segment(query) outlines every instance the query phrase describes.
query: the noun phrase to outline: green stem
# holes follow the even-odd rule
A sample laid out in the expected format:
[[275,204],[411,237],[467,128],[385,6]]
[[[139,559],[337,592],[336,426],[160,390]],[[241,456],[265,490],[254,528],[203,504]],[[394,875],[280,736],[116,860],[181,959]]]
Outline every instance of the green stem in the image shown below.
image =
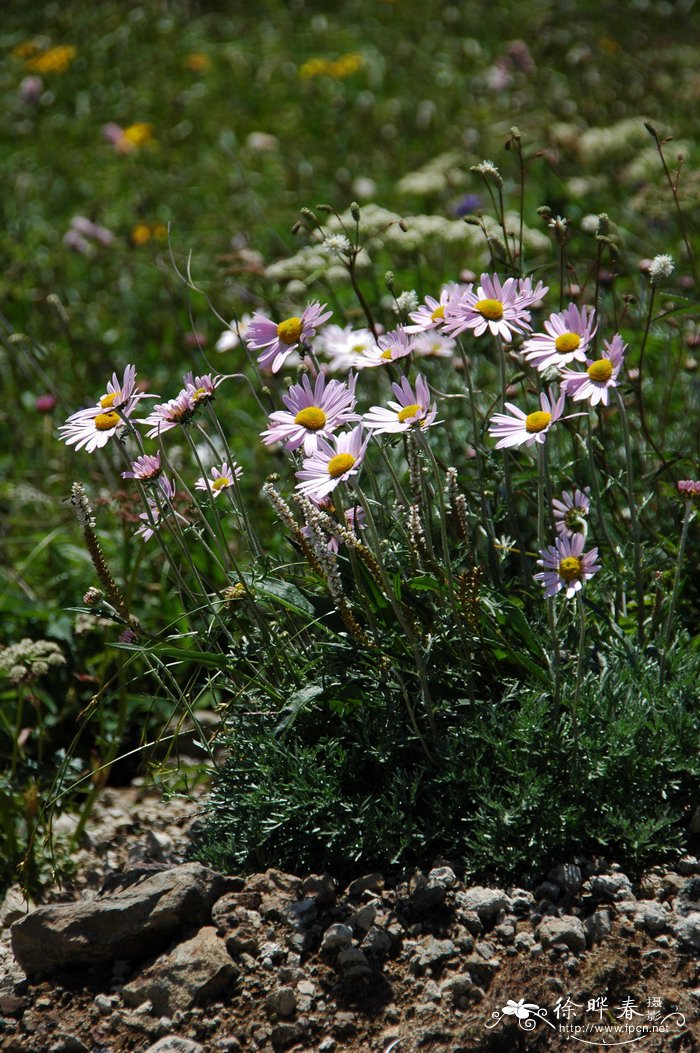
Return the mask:
[[660,665],[660,687],[664,686],[668,652],[670,645],[676,605],[680,591],[681,575],[681,570],[684,558],[689,526],[692,517],[693,505],[692,500],[686,500],[684,517],[675,571],[674,582],[665,629]]
[[623,399],[617,387],[613,389],[620,412],[620,417],[622,425],[626,458],[628,499],[634,542],[635,577],[637,598],[637,622],[638,634],[640,643],[644,644],[644,598],[641,559],[641,538],[634,493],[634,480],[631,443],[628,419]]

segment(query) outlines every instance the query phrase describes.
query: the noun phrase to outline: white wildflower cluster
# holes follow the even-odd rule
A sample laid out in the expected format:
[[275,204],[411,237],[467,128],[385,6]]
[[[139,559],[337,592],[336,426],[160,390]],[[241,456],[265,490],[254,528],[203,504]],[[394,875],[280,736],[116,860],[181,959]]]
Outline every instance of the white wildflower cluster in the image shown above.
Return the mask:
[[585,233],[592,234],[597,234],[599,229],[600,223],[599,216],[595,214],[588,214],[581,218],[580,224],[581,228]]
[[674,269],[674,263],[672,257],[667,254],[660,254],[653,258],[649,267],[649,278],[652,284],[657,285],[661,283],[663,279],[669,277],[672,273]]
[[479,175],[498,186],[503,186],[503,180],[497,167],[491,160],[484,160],[471,168],[472,172]]
[[399,181],[396,188],[399,193],[421,196],[438,195],[446,191],[455,189],[464,185],[466,181],[466,174],[462,166],[462,155],[455,151],[450,151],[437,156],[420,168],[403,176]]
[[394,309],[397,314],[406,314],[417,309],[419,305],[419,298],[415,290],[406,290],[397,297],[394,305]]
[[16,684],[33,682],[50,671],[50,669],[65,665],[66,660],[56,643],[44,640],[35,641],[25,637],[17,643],[0,650],[0,678],[5,678]]
[[351,244],[348,238],[342,233],[336,233],[327,236],[322,244],[322,251],[329,256],[336,256],[341,258],[349,256],[351,249]]
[[576,144],[580,157],[586,162],[597,166],[603,164],[608,160],[625,155],[647,145],[649,135],[645,129],[642,115],[624,119],[610,126],[590,128],[578,136]]
[[71,501],[76,511],[76,515],[82,527],[87,527],[94,528],[95,522],[93,512],[87,498],[83,485],[77,482],[72,484],[71,493]]
[[76,615],[73,627],[74,634],[77,636],[85,636],[96,632],[99,633],[104,631],[106,624],[104,620],[91,614],[81,612]]

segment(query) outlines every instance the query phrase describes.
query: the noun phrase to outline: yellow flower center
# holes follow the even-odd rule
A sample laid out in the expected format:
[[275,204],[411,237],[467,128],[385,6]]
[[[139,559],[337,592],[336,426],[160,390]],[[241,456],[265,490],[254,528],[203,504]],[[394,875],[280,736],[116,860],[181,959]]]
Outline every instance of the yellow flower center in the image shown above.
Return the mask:
[[277,329],[277,334],[280,341],[287,345],[291,345],[299,341],[303,330],[302,322],[299,317],[294,316],[285,320],[278,324]]
[[478,311],[485,319],[496,321],[503,319],[503,305],[501,301],[494,299],[483,299],[474,304],[474,309]]
[[568,332],[558,335],[555,341],[555,347],[558,352],[564,354],[573,352],[579,348],[581,341],[580,335],[575,333]]
[[611,378],[613,370],[611,362],[606,359],[602,359],[591,364],[587,369],[588,376],[595,382],[606,382]]
[[397,414],[399,422],[404,423],[408,418],[413,417],[419,412],[421,407],[417,404],[412,404],[405,407]]
[[536,411],[527,415],[525,422],[525,426],[528,433],[537,433],[543,431],[550,424],[552,417],[550,413],[543,411]]
[[390,349],[387,349],[382,352],[381,358],[385,360],[391,360],[392,358],[392,353]]
[[327,419],[325,412],[317,406],[311,406],[303,409],[298,412],[295,418],[295,423],[311,431],[317,431],[323,428]]
[[576,506],[567,510],[564,517],[564,524],[571,530],[581,530],[581,519],[586,517],[586,512],[584,508],[580,506]]
[[200,401],[205,398],[209,397],[210,394],[205,387],[199,387],[192,392],[191,396],[195,403]]
[[113,429],[120,421],[119,415],[113,411],[96,415],[94,422],[96,429],[102,431],[107,431]]
[[578,580],[582,577],[582,571],[583,567],[581,559],[577,557],[571,556],[565,558],[560,561],[558,571],[561,578],[567,582]]
[[122,395],[121,390],[113,393],[107,394],[101,397],[99,401],[100,407],[105,408],[109,408],[113,406],[116,399]]
[[354,465],[357,459],[349,453],[342,453],[332,457],[328,463],[328,472],[331,478],[335,479],[340,477],[350,470]]
[[434,310],[431,315],[431,321],[434,322],[444,319],[445,315],[445,309],[443,305],[441,305]]
[[366,350],[366,345],[359,343],[351,346],[351,350],[358,354],[363,354]]
[[220,476],[213,481],[212,486],[213,490],[218,491],[230,485],[230,479],[224,476]]

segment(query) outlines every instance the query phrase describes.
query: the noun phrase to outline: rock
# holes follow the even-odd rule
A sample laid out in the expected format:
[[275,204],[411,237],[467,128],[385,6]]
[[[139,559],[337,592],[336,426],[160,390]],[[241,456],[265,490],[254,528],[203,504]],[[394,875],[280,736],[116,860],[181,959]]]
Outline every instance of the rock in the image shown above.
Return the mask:
[[475,912],[482,921],[492,918],[501,910],[507,910],[510,905],[509,897],[502,890],[476,886],[456,894],[455,899],[458,906],[462,911]]
[[692,913],[700,912],[700,877],[692,877],[684,883],[678,892],[674,905],[674,911],[679,915],[686,917]]
[[575,895],[581,889],[582,881],[582,873],[580,868],[574,864],[562,863],[550,871],[548,875],[549,881],[553,882],[561,888],[569,895]]
[[[686,855],[676,862],[676,868],[679,874],[686,875],[700,874],[700,860],[697,856]],[[698,806],[698,813],[700,816],[700,806]],[[700,833],[700,825],[696,832]]]
[[235,956],[242,953],[246,953],[254,955],[258,954],[263,932],[261,919],[258,913],[242,907],[236,907],[232,912],[226,912],[225,916],[216,912],[217,904],[212,912],[212,917],[217,917],[220,923],[217,928],[224,936],[228,952]]
[[98,994],[95,998],[93,1003],[95,1007],[101,1015],[105,1015],[113,1010],[119,1000],[114,996],[108,996],[104,994]]
[[383,957],[389,954],[392,946],[392,940],[389,934],[381,928],[377,926],[372,926],[362,942],[361,948],[364,952],[379,958]]
[[34,906],[30,901],[25,898],[23,891],[20,885],[15,884],[8,888],[3,899],[0,908],[0,930],[9,927],[19,920],[32,910]]
[[534,936],[528,932],[521,932],[516,934],[514,941],[514,945],[517,950],[530,950],[535,943],[536,942]]
[[279,919],[290,903],[300,899],[302,884],[300,880],[294,876],[275,869],[269,869],[265,873],[254,875],[246,881],[244,892],[260,896],[259,911],[266,918]]
[[285,1049],[298,1042],[303,1036],[303,1028],[299,1023],[281,1022],[272,1027],[271,1040],[275,1049]]
[[561,890],[559,885],[549,881],[544,881],[535,890],[535,899],[548,901],[553,903],[559,900]]
[[189,1039],[173,1035],[169,1035],[160,1039],[146,1050],[146,1053],[205,1053],[203,1046],[196,1042]]
[[451,1000],[456,1007],[463,1007],[467,1004],[467,1000],[466,996],[473,990],[475,986],[469,973],[464,972],[456,975],[451,976],[440,985],[441,996],[446,999]]
[[240,971],[232,961],[224,945],[213,927],[204,927],[192,938],[180,944],[151,964],[133,980],[122,988],[122,997],[126,1005],[137,1006],[147,999],[152,1002],[153,1010],[157,1015],[172,1014],[178,1009],[185,1010],[197,1003],[213,997],[228,988]]
[[506,918],[505,920],[496,925],[493,931],[494,936],[498,938],[501,942],[508,943],[512,943],[516,929],[516,925],[514,919]]
[[518,916],[527,915],[533,909],[535,901],[533,894],[528,891],[520,889],[514,889],[511,893],[510,897],[511,901],[511,909],[514,914]]
[[671,913],[659,902],[652,900],[641,900],[634,903],[635,926],[644,930],[653,935],[660,934],[668,928]]
[[334,904],[336,900],[337,888],[335,880],[328,874],[321,875],[310,875],[303,880],[301,891],[303,898],[314,898],[318,907],[324,909]]
[[422,992],[422,997],[425,1002],[439,1002],[442,997],[440,986],[435,981],[431,979],[424,984]]
[[700,950],[700,912],[693,912],[676,920],[672,930],[682,945]]
[[358,878],[351,882],[347,889],[347,896],[353,899],[357,899],[366,891],[370,891],[373,893],[378,893],[382,890],[384,883],[382,875],[378,873],[371,873]]
[[212,906],[225,888],[225,878],[197,863],[188,863],[174,868],[155,872],[138,883],[114,895],[75,902],[41,905],[13,925],[11,931],[13,952],[28,975],[47,974],[59,967],[82,966],[123,958],[136,962],[166,946],[182,928],[183,920],[190,925],[202,924],[209,917]]
[[605,875],[596,875],[591,877],[587,883],[588,890],[596,902],[613,902],[617,900],[631,900],[635,898],[631,888],[631,884],[628,877],[621,873]]
[[336,1048],[336,1043],[334,1039],[330,1037],[326,1037],[320,1044],[318,1048],[318,1053],[333,1053]]
[[410,971],[416,975],[420,975],[424,970],[442,965],[456,955],[457,951],[456,945],[450,940],[439,940],[430,935],[420,944],[416,946],[414,954],[409,964]]
[[83,1042],[80,1038],[74,1035],[69,1034],[65,1035],[60,1035],[54,1043],[49,1048],[49,1053],[89,1053],[88,1047]]
[[374,923],[377,913],[377,901],[367,904],[359,909],[350,919],[350,924],[354,930],[363,934],[367,933]]
[[569,915],[565,915],[561,917],[548,917],[543,919],[536,931],[537,937],[544,947],[552,946],[559,943],[565,944],[568,949],[575,953],[580,953],[586,949],[586,934],[582,922],[576,917]]
[[583,923],[589,945],[599,942],[610,934],[611,930],[611,916],[609,911],[605,910],[595,912],[587,918]]
[[296,1007],[296,995],[294,990],[289,987],[283,987],[269,994],[266,999],[266,1007],[269,1012],[278,1016],[289,1017],[294,1014]]
[[365,954],[360,948],[352,946],[347,946],[338,953],[337,963],[343,974],[349,978],[358,978],[366,975],[371,972],[369,964]]
[[347,947],[351,944],[353,935],[352,929],[345,925],[337,923],[327,928],[323,936],[321,944],[321,951],[327,953],[333,952]]
[[449,866],[442,866],[433,868],[428,875],[428,885],[438,885],[448,890],[454,889],[458,883],[455,873]]
[[446,897],[446,886],[438,883],[430,883],[421,871],[416,871],[410,882],[410,895],[411,905],[416,912],[421,913],[436,909],[442,906]]

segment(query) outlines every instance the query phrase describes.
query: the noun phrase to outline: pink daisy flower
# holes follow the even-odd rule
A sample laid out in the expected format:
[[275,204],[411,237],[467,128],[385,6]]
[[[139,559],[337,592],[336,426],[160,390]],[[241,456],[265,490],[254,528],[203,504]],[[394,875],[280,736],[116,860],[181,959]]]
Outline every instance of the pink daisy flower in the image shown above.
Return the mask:
[[428,330],[415,335],[413,347],[416,355],[420,357],[453,357],[457,341],[436,330]]
[[389,434],[407,431],[416,423],[422,428],[433,426],[438,409],[434,402],[431,406],[429,388],[423,376],[419,374],[416,379],[414,391],[406,377],[402,378],[400,383],[393,383],[392,387],[397,399],[396,403],[389,400],[388,407],[374,406],[363,416],[363,425],[376,434]]
[[215,498],[224,490],[234,485],[234,482],[240,479],[243,473],[241,468],[234,462],[231,466],[226,462],[222,462],[221,466],[212,466],[211,471],[212,481],[204,477],[200,477],[195,483],[195,488],[201,490],[207,490]]
[[585,373],[566,369],[561,373],[563,390],[575,401],[589,400],[591,407],[601,403],[607,406],[609,402],[609,389],[618,386],[617,380],[623,365],[624,355],[627,347],[619,334],[615,334],[610,342],[604,341],[605,355],[594,361],[587,359],[587,367]]
[[316,329],[330,318],[332,314],[316,301],[307,305],[300,317],[296,316],[290,317],[277,324],[256,312],[248,327],[246,339],[252,350],[261,352],[258,356],[258,363],[262,369],[271,368],[273,373],[278,372],[289,355],[301,344],[308,344],[315,335]]
[[584,583],[592,577],[601,567],[595,562],[598,558],[598,548],[593,548],[588,553],[583,552],[585,541],[583,534],[578,533],[569,538],[557,538],[554,545],[540,551],[541,558],[536,562],[544,568],[533,577],[544,586],[546,599],[555,595],[561,590],[565,588],[567,600],[573,597],[582,589]]
[[521,306],[528,307],[541,303],[549,289],[549,287],[539,280],[534,288],[530,276],[522,279],[518,279],[516,283],[517,293]]
[[148,438],[154,438],[173,428],[186,423],[191,419],[196,408],[196,404],[190,391],[182,389],[175,399],[156,405],[147,417],[139,420],[139,423],[151,426],[151,430],[146,433]]
[[564,394],[557,398],[555,389],[550,388],[548,392],[540,395],[540,410],[526,414],[513,404],[506,402],[505,407],[509,410],[509,414],[497,413],[490,419],[489,434],[499,440],[496,444],[496,449],[524,445],[530,446],[535,443],[544,443],[548,431],[562,417],[564,406]]
[[585,521],[590,508],[590,491],[588,487],[583,490],[575,488],[573,492],[563,492],[560,499],[553,499],[552,503],[556,529],[561,537],[570,537],[577,533],[581,533],[585,535],[586,529]]
[[469,288],[459,296],[449,301],[445,309],[445,331],[453,337],[467,330],[472,330],[475,336],[480,336],[488,330],[495,336],[499,336],[506,342],[510,342],[513,335],[529,331],[530,314],[526,307],[526,300],[521,297],[516,279],[508,278],[503,284],[498,276],[484,273],[476,292]]
[[284,441],[287,450],[295,450],[303,444],[305,453],[308,457],[316,451],[319,438],[328,438],[340,425],[360,420],[359,415],[354,412],[356,375],[350,374],[346,384],[336,380],[326,381],[326,376],[322,373],[317,376],[312,390],[308,375],[304,376],[300,384],[293,385],[282,399],[288,410],[272,412],[269,419],[270,428],[260,434],[266,446],[278,441]]
[[563,312],[553,313],[544,323],[545,332],[532,334],[523,344],[523,355],[542,373],[551,366],[563,367],[574,361],[585,361],[589,344],[596,330],[595,313],[593,307],[585,307],[581,310],[572,302]]
[[677,484],[678,491],[689,496],[700,496],[700,481],[692,480],[680,480]]
[[153,455],[141,455],[132,462],[131,471],[121,472],[122,478],[129,479],[135,479],[145,482],[153,481],[161,474],[161,466],[160,451]]
[[183,376],[184,389],[190,396],[195,406],[211,401],[215,398],[216,387],[220,384],[223,378],[221,377],[214,379],[212,374],[208,374],[194,377],[192,371]]
[[446,306],[453,297],[463,291],[457,285],[450,285],[442,288],[439,301],[431,296],[426,296],[423,304],[415,311],[410,312],[409,316],[414,324],[406,327],[406,332],[413,334],[441,328],[444,324]]
[[[136,532],[136,536],[140,536],[144,542],[149,540],[153,535],[160,522],[161,516],[161,508],[160,503],[149,497],[147,499],[150,512],[139,513],[139,517],[143,522]],[[158,485],[166,502],[170,503],[174,497],[176,492],[175,484],[165,476],[161,476],[158,481]]]
[[304,460],[302,470],[295,473],[298,480],[297,489],[313,500],[318,501],[331,493],[339,483],[345,481],[359,472],[370,436],[364,433],[362,426],[357,426],[352,431],[332,436],[330,442],[325,439],[319,439],[317,449],[314,455]]
[[107,384],[105,393],[100,397],[96,405],[78,411],[70,416],[66,423],[76,421],[82,418],[101,414],[106,411],[114,411],[119,410],[128,415],[142,398],[155,396],[147,396],[143,393],[136,391],[135,385],[136,375],[136,366],[127,364],[121,382],[115,372]]
[[410,355],[414,347],[413,342],[406,329],[399,328],[379,337],[378,341],[364,353],[364,363],[366,367],[377,367]]

